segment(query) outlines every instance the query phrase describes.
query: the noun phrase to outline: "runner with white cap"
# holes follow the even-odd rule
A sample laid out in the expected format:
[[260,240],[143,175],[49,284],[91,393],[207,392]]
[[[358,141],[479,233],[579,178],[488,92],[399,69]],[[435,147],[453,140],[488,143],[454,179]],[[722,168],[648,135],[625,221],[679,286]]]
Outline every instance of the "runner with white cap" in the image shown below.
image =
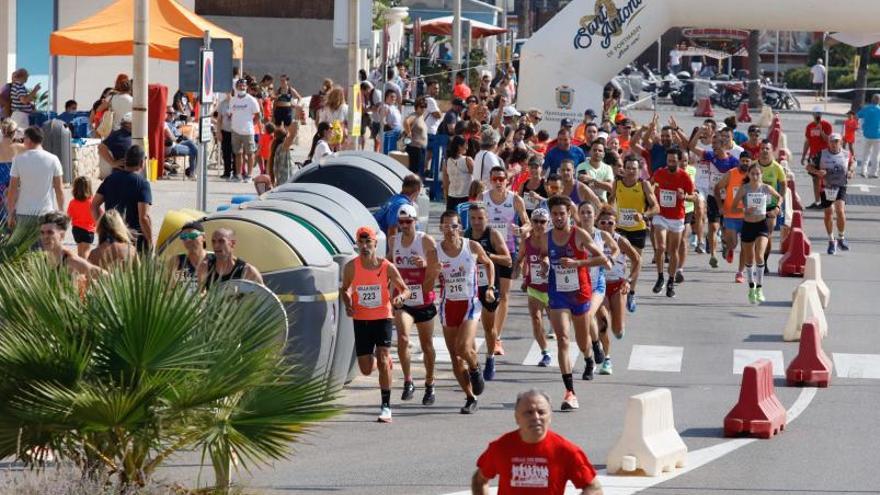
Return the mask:
[[[816,160],[807,169],[822,179],[823,185],[820,195],[821,199],[821,205],[824,210],[824,222],[829,241],[827,252],[830,256],[837,253],[837,249],[848,252],[849,246],[845,238],[846,217],[845,206],[848,180],[854,176],[854,163],[852,155],[842,147],[842,138],[840,134],[834,133],[829,136],[829,147],[821,152]],[[833,224],[836,219],[838,237],[835,242]]]
[[547,292],[548,288],[548,279],[547,266],[542,264],[542,260],[547,254],[544,248],[547,242],[546,235],[549,219],[549,212],[543,208],[536,208],[531,215],[532,230],[521,242],[517,257],[514,263],[514,278],[517,278],[519,273],[523,273],[523,283],[528,295],[528,306],[532,327],[533,335],[541,350],[541,357],[537,365],[541,367],[548,367],[552,361],[548,350],[547,339],[543,326],[543,315],[546,311],[549,299]]

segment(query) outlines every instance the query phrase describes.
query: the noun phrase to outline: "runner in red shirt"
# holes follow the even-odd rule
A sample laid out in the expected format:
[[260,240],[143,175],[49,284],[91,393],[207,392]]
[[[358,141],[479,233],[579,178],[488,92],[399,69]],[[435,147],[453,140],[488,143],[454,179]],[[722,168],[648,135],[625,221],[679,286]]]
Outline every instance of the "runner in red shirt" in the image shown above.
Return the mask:
[[537,390],[529,390],[518,395],[515,407],[515,416],[518,429],[502,436],[491,443],[477,461],[478,468],[472,477],[472,494],[489,494],[489,481],[498,475],[499,479],[498,495],[563,495],[568,481],[588,495],[599,495],[603,493],[594,468],[581,448],[563,437],[549,430],[551,411],[550,401],[546,394]]
[[663,271],[665,256],[668,252],[669,262],[668,270],[669,278],[666,284],[666,297],[675,297],[674,286],[675,276],[678,265],[678,247],[684,231],[685,201],[693,201],[695,197],[695,185],[685,170],[686,162],[684,153],[678,146],[674,146],[667,151],[667,166],[656,171],[652,179],[660,210],[659,214],[654,216],[652,222],[653,227],[652,232],[655,249],[655,259],[658,275],[658,279],[653,288],[655,295],[662,290],[664,282]]
[[[828,148],[828,138],[833,132],[832,125],[827,121],[822,119],[822,108],[817,106],[813,108],[813,121],[806,126],[805,135],[806,139],[803,147],[801,163],[806,167],[815,161],[822,151]],[[811,175],[813,183],[814,203],[808,206],[809,209],[821,209],[820,185],[821,179],[813,172],[808,168],[808,173]]]

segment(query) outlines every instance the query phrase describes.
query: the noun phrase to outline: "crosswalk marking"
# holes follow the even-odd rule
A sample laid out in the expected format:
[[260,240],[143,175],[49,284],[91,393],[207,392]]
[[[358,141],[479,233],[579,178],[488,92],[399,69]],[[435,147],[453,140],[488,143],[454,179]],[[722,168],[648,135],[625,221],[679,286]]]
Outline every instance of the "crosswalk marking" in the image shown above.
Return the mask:
[[[522,365],[529,366],[536,366],[541,357],[541,350],[537,342],[533,341],[529,350],[526,356],[522,362]],[[551,357],[551,363],[549,367],[559,368],[558,355],[558,347],[555,341],[550,340],[548,343],[548,353]],[[578,363],[578,359],[581,353],[576,344],[573,341],[569,347],[569,358],[572,365],[576,365]]]
[[834,365],[836,369],[836,373],[839,378],[859,378],[880,379],[880,355],[872,354],[859,354],[833,353]]
[[747,365],[751,364],[757,360],[762,358],[770,360],[772,364],[774,376],[784,376],[785,373],[784,360],[782,351],[776,350],[740,349],[735,349],[733,353],[733,372],[736,374],[742,374],[743,370]]
[[[435,363],[451,363],[451,359],[444,337],[433,337],[432,340],[436,355]],[[423,355],[418,342],[418,337],[411,339],[411,358],[412,362],[423,362]],[[475,342],[478,354],[482,352],[485,340],[484,338],[475,338]],[[396,363],[400,360],[395,347],[392,351],[392,357]]]
[[683,347],[644,345],[633,345],[628,366],[628,370],[641,371],[672,372],[676,373],[681,371],[683,352]]

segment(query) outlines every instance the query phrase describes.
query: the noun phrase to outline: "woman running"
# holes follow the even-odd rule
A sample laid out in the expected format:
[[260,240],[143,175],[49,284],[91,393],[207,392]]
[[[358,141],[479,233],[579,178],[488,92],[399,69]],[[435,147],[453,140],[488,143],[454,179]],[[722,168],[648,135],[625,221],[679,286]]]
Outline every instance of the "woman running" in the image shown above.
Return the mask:
[[604,264],[590,267],[590,278],[592,286],[592,291],[590,307],[587,317],[589,326],[595,363],[600,366],[604,363],[605,355],[599,340],[598,326],[596,320],[596,315],[602,308],[606,292],[606,271],[612,268],[611,260],[616,256],[619,250],[610,234],[595,228],[595,209],[591,202],[583,202],[578,208],[577,222],[579,227],[585,230],[590,236],[595,244],[602,252],[607,260]]
[[541,357],[536,366],[545,367],[550,366],[551,360],[547,343],[547,335],[544,331],[542,319],[548,303],[548,280],[547,265],[541,264],[547,254],[544,248],[547,244],[546,236],[549,213],[545,208],[536,208],[531,215],[531,223],[533,227],[528,236],[522,239],[518,252],[519,254],[514,264],[514,272],[513,277],[517,278],[520,270],[523,274],[523,283],[528,295],[528,306],[533,335],[541,350]]

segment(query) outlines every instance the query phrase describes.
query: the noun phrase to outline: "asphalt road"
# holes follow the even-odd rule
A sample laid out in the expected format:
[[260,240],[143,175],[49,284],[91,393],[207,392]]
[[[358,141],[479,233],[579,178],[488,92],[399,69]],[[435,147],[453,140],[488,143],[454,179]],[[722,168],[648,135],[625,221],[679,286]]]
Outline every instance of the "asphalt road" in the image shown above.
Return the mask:
[[[342,400],[347,413],[322,425],[301,444],[290,459],[240,477],[245,490],[259,493],[440,495],[467,490],[476,459],[489,441],[514,428],[512,403],[517,392],[535,387],[548,391],[554,402],[553,429],[581,445],[598,469],[604,468],[607,453],[621,432],[627,397],[662,386],[672,391],[676,425],[694,460],[701,449],[731,447],[722,436],[722,420],[737,400],[741,376],[734,372],[735,353],[747,361],[763,351],[787,364],[797,355],[797,344],[782,342],[782,330],[790,309],[791,292],[802,280],[769,276],[765,282],[766,303],[759,307],[748,305],[745,285],[732,283],[735,269],[722,261],[718,269],[709,268],[707,255],[689,254],[685,269],[686,283],[680,286],[675,300],[650,293],[655,267],[646,263],[638,290],[639,310],[628,318],[626,337],[613,345],[614,376],[598,376],[594,382],[575,381],[581,409],[572,413],[557,412],[563,391],[558,368],[538,368],[527,359],[532,343],[524,294],[515,293],[504,335],[506,355],[499,359],[497,380],[488,383],[475,416],[457,414],[464,398],[451,375],[449,362],[439,364],[437,403],[429,408],[420,406],[422,370],[416,370],[416,400],[401,405],[399,398],[402,379],[399,366],[395,368],[394,423],[376,424],[379,399],[376,377],[358,378],[348,387]],[[823,253],[824,277],[833,294],[827,313],[830,334],[822,343],[837,367],[830,387],[816,392],[786,387],[778,376],[775,390],[786,409],[797,401],[806,407],[781,435],[769,440],[751,442],[709,463],[672,478],[667,474],[639,493],[674,494],[753,494],[880,493],[876,441],[880,427],[880,339],[876,334],[880,307],[876,306],[880,289],[880,234],[876,191],[880,181],[856,177],[852,182],[869,187],[850,187],[848,236],[852,251],[832,257],[824,255],[826,243],[820,212],[806,211],[806,232],[812,237],[814,251]],[[799,156],[807,115],[790,115],[783,121],[791,149]],[[195,480],[198,473],[197,459],[186,458],[162,471],[170,478]],[[606,493],[633,493],[624,479],[608,477]],[[811,198],[806,175],[796,166],[801,197],[808,203]],[[702,119],[678,115],[679,123],[687,129]],[[855,358],[841,354],[869,355],[862,366],[847,366]],[[640,122],[650,117],[647,112],[633,112]],[[775,273],[779,256],[774,254],[769,263]],[[582,367],[578,357],[575,377]]]

